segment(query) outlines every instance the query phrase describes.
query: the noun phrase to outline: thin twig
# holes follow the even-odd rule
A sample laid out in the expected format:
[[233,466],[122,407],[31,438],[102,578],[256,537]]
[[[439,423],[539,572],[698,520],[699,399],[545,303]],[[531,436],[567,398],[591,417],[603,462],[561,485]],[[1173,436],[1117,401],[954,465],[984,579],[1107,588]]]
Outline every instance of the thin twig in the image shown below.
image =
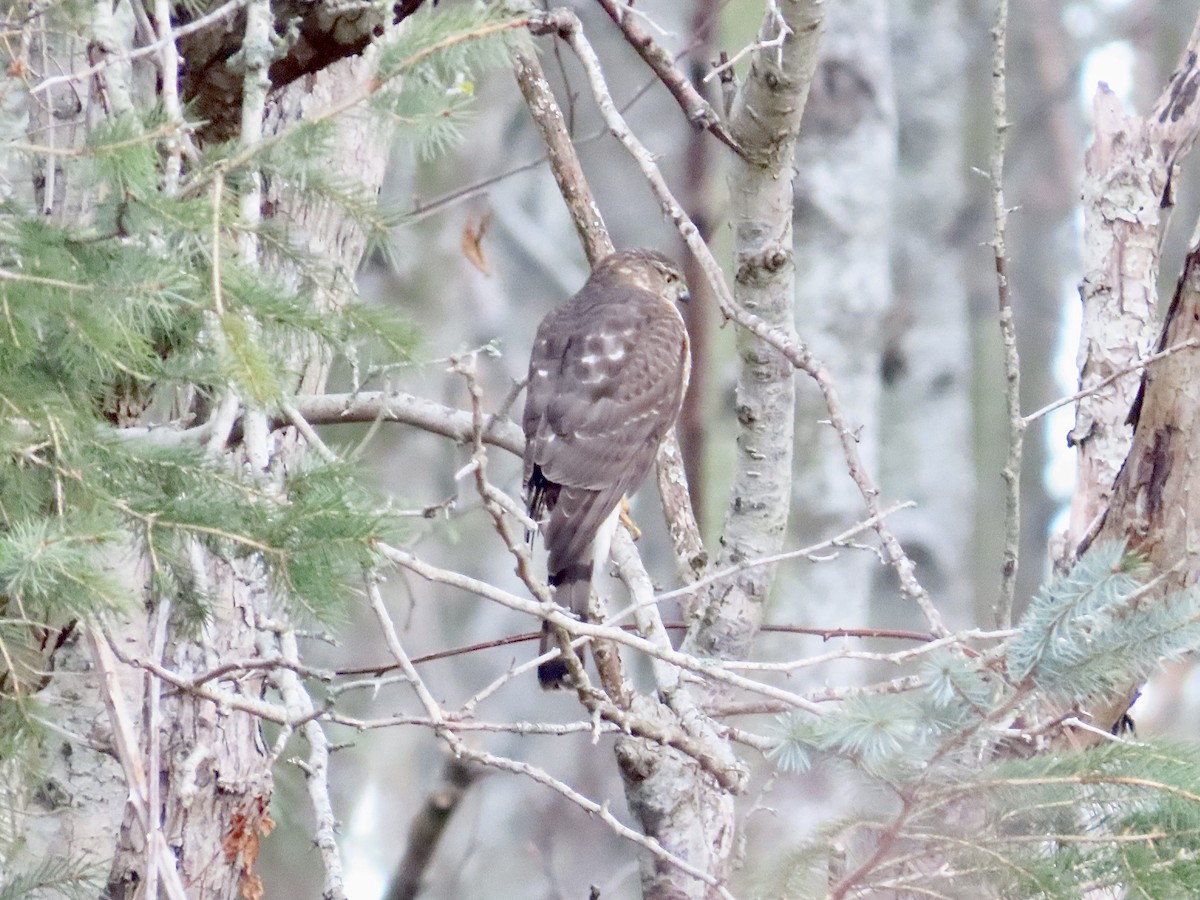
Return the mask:
[[[309,756],[299,768],[303,771],[316,824],[313,841],[320,854],[324,872],[323,898],[330,900],[345,900],[346,894],[341,856],[336,838],[337,820],[332,807],[328,774],[330,752],[328,738],[314,715],[317,711],[308,692],[294,671],[279,666],[271,672],[271,680],[286,704],[290,719],[305,719],[299,728],[309,746]],[[281,660],[299,666],[299,656],[295,633],[289,629],[280,629],[277,636]]]
[[[558,9],[532,19],[531,30],[558,33],[573,48],[583,67],[599,110],[610,130],[634,159],[655,196],[704,271],[723,315],[783,354],[793,366],[807,373],[817,384],[822,393],[832,425],[837,433],[850,473],[862,496],[868,515],[873,518],[880,516],[879,489],[865,468],[858,451],[855,432],[846,419],[838,393],[827,370],[792,333],[773,326],[738,305],[725,280],[722,270],[696,226],[673,195],[650,152],[632,132],[614,103],[597,56],[582,32],[578,18],[570,10]],[[916,603],[935,632],[941,636],[948,633],[940,614],[916,577],[915,566],[891,532],[880,519],[875,526],[887,561],[897,572],[902,592]]]
[[338,456],[329,448],[299,411],[290,403],[285,401],[280,408],[309,444],[326,462],[333,463],[338,462]]
[[1057,409],[1098,393],[1115,382],[1131,374],[1141,372],[1154,363],[1187,349],[1194,349],[1200,347],[1200,338],[1191,338],[1172,346],[1140,358],[1087,388],[1053,401],[1021,418],[1026,427]]
[[705,82],[731,71],[738,61],[751,54],[766,49],[774,49],[777,53],[781,53],[784,42],[788,35],[792,34],[792,30],[780,12],[775,0],[768,0],[769,14],[778,28],[774,38],[753,42],[742,48],[731,57],[723,54],[720,63],[713,67],[712,71],[705,76]]
[[702,677],[783,701],[801,709],[820,714],[823,710],[797,694],[739,676],[726,670],[714,661],[659,647],[650,641],[611,626],[579,621],[553,603],[543,604],[523,598],[483,581],[427,563],[407,551],[379,542],[374,546],[384,557],[399,566],[427,580],[459,588],[514,610],[548,620],[572,634],[613,641],[693,672]]
[[901,510],[916,507],[912,500],[893,504],[830,539],[799,549],[747,560],[709,574],[696,582],[677,589],[657,594],[653,600],[660,602],[689,594],[715,582],[721,581],[750,569],[799,558],[807,558],[817,562],[816,555],[832,548],[845,546],[851,539],[865,531],[874,529],[887,517]]
[[598,0],[599,4],[621,30],[629,43],[644,61],[656,74],[684,112],[692,125],[710,132],[723,143],[736,153],[742,156],[742,150],[734,137],[727,129],[715,110],[696,89],[683,73],[676,68],[671,55],[634,21],[636,11],[631,6],[625,6],[613,0]]
[[1005,395],[1009,434],[1006,460],[1002,474],[1005,486],[1005,542],[1001,572],[1001,583],[994,613],[996,626],[1007,629],[1011,624],[1019,559],[1020,523],[1020,474],[1026,423],[1020,412],[1020,368],[1014,317],[1010,294],[1006,240],[1008,210],[1004,190],[1004,164],[1006,137],[1008,127],[1006,93],[1006,56],[1008,0],[997,0],[995,23],[993,27],[992,90],[993,139],[990,176],[993,224],[993,252],[997,286],[999,321],[1004,353]]
[[[161,769],[161,681],[150,673],[146,673],[144,682],[148,708],[147,725],[147,770],[152,776],[148,778],[147,807],[149,832],[147,844],[147,878],[146,897],[158,897],[159,866],[153,852],[163,839],[162,830],[161,779],[156,775]],[[162,663],[164,653],[171,606],[170,597],[162,596],[157,605],[151,652],[156,662]]]

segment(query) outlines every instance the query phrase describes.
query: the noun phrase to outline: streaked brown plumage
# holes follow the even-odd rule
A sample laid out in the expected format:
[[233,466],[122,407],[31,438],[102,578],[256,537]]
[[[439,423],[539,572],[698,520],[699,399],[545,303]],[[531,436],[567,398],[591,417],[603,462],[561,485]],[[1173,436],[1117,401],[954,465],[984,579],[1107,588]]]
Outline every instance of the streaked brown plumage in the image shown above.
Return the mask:
[[[686,330],[674,302],[686,298],[686,286],[676,266],[664,255],[650,250],[622,250],[600,261],[579,293],[547,315],[538,328],[531,356],[523,426],[526,438],[523,488],[531,517],[540,523],[548,553],[548,574],[557,602],[584,619],[595,565],[605,561],[620,499],[643,483],[661,443],[676,421],[687,385],[690,361]],[[567,673],[562,659],[538,667],[542,687],[561,687]],[[549,627],[543,627],[542,653],[549,648]]]

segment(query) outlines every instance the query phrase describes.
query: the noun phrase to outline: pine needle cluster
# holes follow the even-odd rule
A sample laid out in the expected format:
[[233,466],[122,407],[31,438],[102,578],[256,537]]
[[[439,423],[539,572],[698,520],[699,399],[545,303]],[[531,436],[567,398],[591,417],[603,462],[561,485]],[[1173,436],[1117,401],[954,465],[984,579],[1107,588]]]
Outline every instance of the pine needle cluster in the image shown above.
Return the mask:
[[1148,897],[1188,897],[1200,895],[1200,775],[1193,748],[1121,737],[1079,753],[1042,746],[1040,722],[1061,720],[1093,699],[1138,680],[1199,644],[1200,593],[1194,588],[1157,594],[1144,562],[1120,544],[1096,545],[1068,572],[1047,583],[1030,604],[1013,637],[988,654],[947,648],[927,656],[918,668],[917,689],[850,698],[821,716],[804,714],[780,717],[773,756],[780,768],[797,771],[823,766],[831,778],[872,787],[879,801],[871,815],[851,817],[825,829],[816,840],[785,855],[764,883],[765,896],[864,896],[1079,897],[1091,890],[1121,890]]
[[484,7],[465,5],[442,9],[436,14],[417,14],[409,19],[405,30],[382,50],[379,69],[381,81],[400,80],[403,89],[377,92],[372,99],[372,108],[398,126],[425,159],[438,155],[461,140],[475,90],[477,74],[484,69],[508,64],[515,49],[528,45],[527,11],[516,4],[495,3]]
[[1194,587],[1145,601],[1145,566],[1135,555],[1127,554],[1122,544],[1107,544],[1092,548],[1066,576],[1060,577],[1036,596],[1021,623],[1020,633],[1009,647],[1007,661],[1010,677],[1017,681],[1029,678],[1045,693],[1067,700],[1084,701],[1144,677],[1163,662],[1175,659],[1200,642],[1200,590]]
[[[209,446],[208,423],[228,392],[279,425],[287,422],[280,409],[297,387],[303,355],[393,364],[414,352],[414,330],[387,310],[359,303],[350,277],[271,218],[246,220],[238,202],[251,173],[306,207],[334,206],[373,237],[390,227],[372,196],[333,159],[334,117],[351,106],[297,124],[249,149],[236,143],[203,147],[186,159],[177,184],[167,185],[165,137],[170,127],[162,109],[141,109],[89,123],[85,145],[74,153],[48,156],[29,143],[0,161],[58,165],[57,176],[85,199],[79,216],[46,216],[29,197],[0,189],[0,757],[12,764],[24,753],[35,762],[40,730],[33,707],[45,677],[47,648],[77,620],[103,621],[166,595],[183,623],[207,620],[213,602],[195,568],[196,547],[228,560],[252,555],[265,572],[281,613],[305,621],[339,619],[379,540],[395,540],[398,525],[348,465],[310,458],[266,475]],[[423,148],[441,148],[455,134],[479,68],[506,60],[520,33],[517,14],[497,4],[422,11],[401,38],[380,46],[378,83],[364,87],[361,101],[373,114],[425,133]],[[4,888],[12,896],[79,879],[70,867],[29,873]],[[41,12],[65,33],[87,28],[90,17],[53,5]],[[24,125],[0,104],[0,133],[15,138]],[[246,256],[244,238],[250,234],[259,253]]]

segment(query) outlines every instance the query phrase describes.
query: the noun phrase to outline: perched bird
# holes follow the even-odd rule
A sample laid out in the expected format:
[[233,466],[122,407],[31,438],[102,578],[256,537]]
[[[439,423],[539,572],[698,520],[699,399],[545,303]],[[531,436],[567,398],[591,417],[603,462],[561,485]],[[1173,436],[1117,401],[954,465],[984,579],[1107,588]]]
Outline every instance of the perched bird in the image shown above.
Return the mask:
[[[690,374],[690,353],[686,330],[675,302],[687,299],[686,283],[675,264],[659,252],[636,249],[616,251],[600,261],[580,291],[545,317],[537,331],[531,356],[523,424],[526,441],[523,484],[530,517],[539,524],[548,552],[548,578],[557,602],[585,620],[594,573],[606,561],[622,498],[640,485],[653,464],[658,449],[678,417]],[[566,664],[560,657],[539,666],[538,677],[543,688],[563,687],[567,674]],[[543,654],[551,645],[551,628],[544,622],[541,643]]]

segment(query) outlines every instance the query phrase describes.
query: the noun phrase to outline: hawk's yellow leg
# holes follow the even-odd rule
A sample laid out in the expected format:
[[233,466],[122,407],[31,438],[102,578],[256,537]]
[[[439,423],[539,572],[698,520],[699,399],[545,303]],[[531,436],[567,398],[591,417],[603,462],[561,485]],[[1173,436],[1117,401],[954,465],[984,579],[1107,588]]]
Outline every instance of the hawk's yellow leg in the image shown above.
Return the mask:
[[620,509],[619,520],[629,531],[634,541],[637,541],[643,535],[641,530],[632,519],[630,513],[630,506],[627,498],[623,496],[620,502]]

